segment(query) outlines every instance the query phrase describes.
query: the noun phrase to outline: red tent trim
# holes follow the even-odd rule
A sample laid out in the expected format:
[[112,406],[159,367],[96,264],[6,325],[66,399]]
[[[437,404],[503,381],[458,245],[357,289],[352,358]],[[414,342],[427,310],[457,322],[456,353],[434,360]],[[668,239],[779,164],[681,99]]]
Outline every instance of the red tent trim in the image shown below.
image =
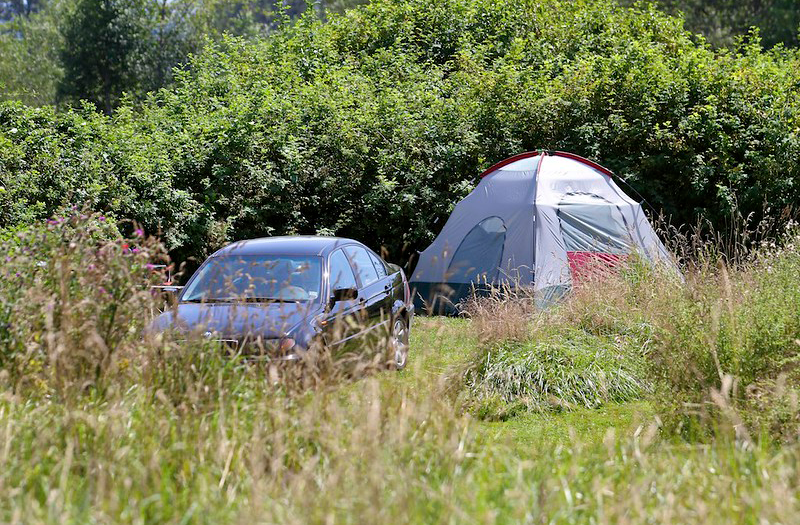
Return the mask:
[[533,151],[531,152],[527,152],[515,155],[497,163],[492,166],[483,172],[479,177],[482,178],[490,173],[516,161],[540,155],[541,153],[538,151]]
[[578,161],[601,172],[610,178],[613,177],[613,172],[598,164],[581,156],[566,152],[558,151],[533,151],[515,155],[497,163],[486,170],[479,176],[481,178],[507,165],[522,159],[533,157],[539,155],[550,155],[563,157]]

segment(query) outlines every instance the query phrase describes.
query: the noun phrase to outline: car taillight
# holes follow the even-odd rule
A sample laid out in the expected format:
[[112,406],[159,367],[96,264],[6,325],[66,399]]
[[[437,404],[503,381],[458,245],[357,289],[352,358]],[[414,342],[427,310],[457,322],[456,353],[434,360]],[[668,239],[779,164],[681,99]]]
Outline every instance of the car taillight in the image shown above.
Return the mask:
[[410,301],[410,291],[408,282],[404,277],[404,292],[405,298],[404,296],[404,301],[407,305]]

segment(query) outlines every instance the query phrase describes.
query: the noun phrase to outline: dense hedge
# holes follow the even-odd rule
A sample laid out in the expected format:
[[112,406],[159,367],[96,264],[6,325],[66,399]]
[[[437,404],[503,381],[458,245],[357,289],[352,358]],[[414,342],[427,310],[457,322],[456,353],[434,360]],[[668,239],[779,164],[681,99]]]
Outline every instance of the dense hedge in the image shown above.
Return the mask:
[[175,257],[201,256],[231,239],[282,233],[334,233],[359,238],[374,246],[386,245],[395,257],[426,245],[441,227],[454,203],[472,189],[481,170],[509,155],[537,148],[564,149],[595,159],[616,172],[678,223],[704,215],[721,224],[736,200],[741,210],[759,212],[767,202],[775,210],[800,198],[800,54],[779,48],[765,53],[756,42],[742,45],[738,52],[716,52],[695,43],[679,21],[650,8],[624,9],[611,2],[444,0],[436,2],[378,0],[321,24],[310,17],[256,44],[231,39],[196,56],[173,87],[153,94],[144,105],[126,104],[110,119],[90,109],[63,113],[8,103],[0,105],[0,227],[40,219],[78,202],[140,223],[149,231],[161,230]]

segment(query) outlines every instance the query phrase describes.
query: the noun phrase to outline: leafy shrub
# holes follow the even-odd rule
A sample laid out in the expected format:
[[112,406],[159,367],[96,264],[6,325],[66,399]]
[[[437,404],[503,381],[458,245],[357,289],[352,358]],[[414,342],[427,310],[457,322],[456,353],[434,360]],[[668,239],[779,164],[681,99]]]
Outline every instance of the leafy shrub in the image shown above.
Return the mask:
[[609,1],[590,2],[455,0],[439,2],[379,0],[323,22],[308,17],[257,43],[231,39],[209,47],[176,75],[175,86],[155,93],[144,103],[125,102],[112,119],[87,110],[59,113],[7,103],[0,106],[1,227],[46,219],[66,204],[85,202],[99,210],[139,222],[149,233],[160,233],[174,258],[202,257],[229,240],[270,234],[331,233],[356,237],[373,246],[385,245],[395,259],[428,244],[458,200],[474,186],[478,174],[492,163],[522,150],[544,148],[569,150],[597,160],[616,172],[678,225],[704,214],[720,228],[736,204],[745,212],[761,213],[765,200],[775,210],[798,201],[800,146],[796,126],[800,97],[797,90],[798,53],[780,48],[764,52],[755,40],[737,50],[716,52],[695,43],[677,20],[648,7],[624,9]]

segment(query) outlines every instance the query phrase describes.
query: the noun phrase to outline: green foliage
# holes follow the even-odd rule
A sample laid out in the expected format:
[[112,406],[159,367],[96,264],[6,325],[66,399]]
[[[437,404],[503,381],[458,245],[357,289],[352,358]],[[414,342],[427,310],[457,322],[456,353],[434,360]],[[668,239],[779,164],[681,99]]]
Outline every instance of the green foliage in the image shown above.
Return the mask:
[[29,16],[37,12],[42,8],[42,4],[47,2],[40,0],[2,0],[0,3],[0,21],[6,21],[17,16]]
[[47,9],[40,12],[33,11],[24,16],[16,16],[0,23],[0,100],[18,100],[34,106],[54,103],[57,83],[62,74],[58,53],[62,43],[61,35],[57,27],[57,22],[62,14],[63,2],[47,2]]
[[[308,7],[306,0],[284,0],[278,4],[271,0],[119,0],[101,1],[75,0],[23,1],[0,2],[0,98],[20,101],[37,106],[60,103],[78,104],[82,100],[91,101],[108,113],[116,107],[125,92],[138,102],[148,93],[171,84],[174,69],[185,67],[192,55],[201,52],[207,41],[220,41],[227,34],[253,39],[261,37],[301,16]],[[310,1],[317,16],[324,19],[326,10],[337,13],[364,1],[360,0]]]
[[734,45],[738,37],[747,34],[751,27],[758,27],[766,45],[770,47],[777,44],[783,44],[796,47],[800,44],[800,13],[794,0],[661,0],[660,4],[669,12],[674,13],[684,13],[687,28],[692,32],[702,34],[714,45]]
[[144,22],[145,0],[78,0],[67,16],[63,27],[64,47],[61,53],[61,62],[65,71],[58,87],[58,99],[63,100],[88,100],[104,110],[106,114],[110,114],[125,90],[136,90],[140,78],[137,74],[137,60],[143,55],[142,45],[149,40],[149,26]]
[[356,237],[373,246],[385,245],[396,259],[431,242],[457,200],[472,188],[481,170],[509,155],[536,148],[565,149],[597,160],[628,180],[647,200],[682,224],[702,215],[721,226],[737,203],[742,212],[761,212],[766,201],[775,209],[797,202],[800,164],[798,54],[789,50],[763,51],[756,41],[737,52],[715,52],[694,43],[679,21],[650,8],[626,10],[610,2],[590,2],[451,0],[436,3],[379,1],[320,23],[312,14],[257,43],[234,38],[210,45],[193,59],[190,67],[176,74],[174,87],[154,93],[144,104],[125,103],[110,121],[79,111],[57,115],[7,104],[0,109],[0,168],[11,209],[32,207],[33,212],[10,211],[3,224],[49,216],[57,206],[84,197],[91,206],[139,221],[150,232],[162,231],[175,258],[202,257],[229,240],[262,235],[324,232]]

